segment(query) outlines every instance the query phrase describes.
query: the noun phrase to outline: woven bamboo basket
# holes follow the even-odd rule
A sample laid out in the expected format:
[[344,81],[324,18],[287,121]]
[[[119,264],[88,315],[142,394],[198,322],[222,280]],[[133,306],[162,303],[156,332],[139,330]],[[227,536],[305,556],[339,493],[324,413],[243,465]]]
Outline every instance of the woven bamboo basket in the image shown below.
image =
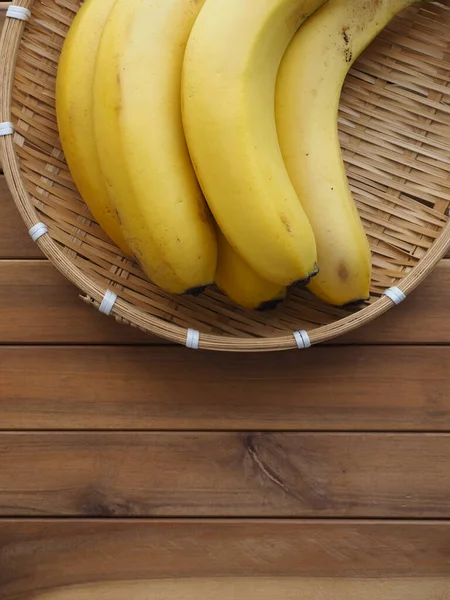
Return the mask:
[[13,122],[14,134],[0,136],[1,163],[16,205],[44,254],[82,293],[83,299],[119,321],[176,342],[203,349],[229,351],[265,351],[291,349],[324,342],[362,326],[391,308],[423,281],[450,246],[449,208],[450,204],[450,2],[437,2],[408,9],[392,22],[358,60],[347,78],[340,105],[340,137],[351,186],[370,241],[373,255],[373,275],[370,300],[360,307],[334,308],[317,301],[307,290],[291,289],[288,299],[273,312],[251,312],[239,309],[213,286],[198,298],[170,296],[157,287],[108,240],[83,203],[72,180],[61,149],[55,115],[55,79],[62,43],[82,0],[17,0],[15,4],[31,10],[29,21],[7,18],[0,46],[0,123]]

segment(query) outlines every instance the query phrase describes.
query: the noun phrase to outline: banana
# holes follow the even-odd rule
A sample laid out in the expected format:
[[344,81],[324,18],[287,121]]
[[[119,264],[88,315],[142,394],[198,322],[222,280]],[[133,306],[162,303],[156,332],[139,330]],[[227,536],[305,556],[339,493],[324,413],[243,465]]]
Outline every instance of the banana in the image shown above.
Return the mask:
[[281,286],[308,279],[316,272],[316,248],[313,232],[286,171],[278,141],[274,115],[274,98],[277,73],[283,54],[298,28],[311,13],[323,4],[325,0],[261,0],[250,2],[239,0],[207,0],[194,26],[187,45],[183,68],[182,107],[185,133],[194,167],[208,203],[219,226],[235,251],[262,277]]
[[352,64],[373,39],[400,10],[416,2],[409,0],[330,0],[313,15],[298,32],[289,46],[280,66],[277,82],[275,101],[276,120],[281,150],[291,180],[315,233],[318,255],[319,274],[308,287],[316,296],[331,304],[342,305],[367,298],[370,292],[371,268],[371,253],[366,235],[349,187],[339,142],[337,121],[340,96],[345,78]]
[[105,27],[98,54],[94,82],[94,100],[95,132],[101,164],[127,240],[135,256],[150,279],[166,291],[178,294],[213,283],[217,259],[217,246],[213,223],[192,166],[184,137],[181,115],[181,73],[185,47],[194,22],[204,0],[117,0]]
[[132,254],[121,231],[115,208],[108,193],[101,171],[94,135],[94,127],[92,107],[92,86],[94,77],[95,59],[103,28],[115,0],[86,0],[75,17],[69,30],[63,46],[58,67],[56,85],[56,112],[61,143],[71,175],[81,195],[94,217],[105,232],[127,255]]
[[218,230],[217,234],[218,246],[218,260],[215,281],[218,287],[235,303],[248,310],[264,310],[273,308],[286,297],[286,288],[265,280],[243,261],[241,257],[235,252],[222,233]]

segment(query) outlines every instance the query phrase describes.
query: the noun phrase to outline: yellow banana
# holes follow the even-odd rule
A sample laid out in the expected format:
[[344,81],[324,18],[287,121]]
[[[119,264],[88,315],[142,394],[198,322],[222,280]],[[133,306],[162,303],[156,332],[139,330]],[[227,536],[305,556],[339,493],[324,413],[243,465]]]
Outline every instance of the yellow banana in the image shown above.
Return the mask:
[[217,248],[213,223],[194,173],[184,137],[181,116],[181,72],[185,47],[193,24],[204,0],[117,0],[105,27],[98,54],[94,84],[95,132],[102,168],[119,215],[126,238],[135,256],[150,279],[168,292],[181,293],[213,283],[216,268]]
[[278,142],[274,114],[274,96],[277,73],[282,57],[298,26],[326,0],[261,0],[250,2],[239,0],[207,0],[194,26],[187,46],[183,68],[182,108],[185,133],[194,166],[208,203],[219,226],[234,249],[259,275],[280,285],[289,285],[299,280],[308,280],[316,271],[316,249],[313,232],[286,171]]
[[339,141],[337,120],[341,90],[348,71],[355,60],[385,25],[402,9],[416,2],[409,0],[380,0],[374,1],[348,0],[330,0],[309,19],[295,36],[282,61],[278,75],[275,100],[277,128],[283,157],[292,182],[313,228],[317,244],[319,273],[308,288],[320,298],[332,304],[342,305],[369,297],[371,274],[371,256],[368,241],[349,187]]
[[217,231],[218,245],[218,260],[215,281],[218,287],[238,305],[249,310],[264,310],[273,308],[286,297],[286,288],[263,279],[249,266],[241,258],[233,249],[221,232]]
[[63,46],[58,67],[56,86],[56,112],[61,143],[73,179],[82,197],[96,220],[110,238],[127,254],[132,254],[121,231],[115,208],[108,193],[101,171],[95,142],[92,106],[92,89],[97,51],[103,29],[115,0],[86,0],[80,9],[72,23]]

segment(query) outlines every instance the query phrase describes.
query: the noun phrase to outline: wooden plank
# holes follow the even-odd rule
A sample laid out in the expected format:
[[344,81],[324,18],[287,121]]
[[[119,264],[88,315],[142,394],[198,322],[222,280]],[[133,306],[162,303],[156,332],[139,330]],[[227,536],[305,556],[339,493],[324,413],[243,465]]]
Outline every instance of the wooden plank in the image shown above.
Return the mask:
[[450,343],[450,320],[448,316],[448,308],[450,304],[450,260],[443,260],[429,276],[401,305],[390,310],[385,314],[371,323],[337,339],[336,343],[403,343],[407,344],[424,343],[437,343],[446,344]]
[[[68,344],[75,343],[98,344],[121,343],[165,343],[160,339],[146,335],[130,327],[117,324],[112,318],[108,318],[83,304],[76,289],[46,261],[5,261],[0,261],[0,344],[17,343],[51,343]],[[450,344],[450,320],[447,315],[450,302],[450,261],[442,261],[433,274],[403,303],[364,328],[337,339],[334,343],[371,343]]]
[[414,578],[350,579],[338,577],[328,578],[242,578],[223,578],[213,577],[211,578],[199,578],[100,583],[56,589],[33,596],[35,600],[122,600],[127,597],[136,600],[196,600],[200,598],[213,598],[217,600],[275,600],[282,598],[286,600],[351,600],[377,600],[381,598],[393,600],[437,600],[450,597],[450,578]]
[[[262,521],[166,521],[120,521],[13,520],[0,522],[0,586],[3,600],[34,597],[37,592],[82,583],[169,578],[278,577],[399,578],[448,577],[450,572],[450,522],[442,522]],[[200,594],[199,598],[215,597]]]
[[44,258],[37,244],[34,243],[29,236],[24,223],[11,197],[6,185],[6,181],[4,177],[0,175],[0,259],[8,258]]
[[[12,199],[4,177],[0,174],[0,258],[32,258],[41,257],[42,254],[36,244],[32,243],[29,237],[25,227]],[[2,12],[0,10],[0,29],[1,25]],[[450,258],[450,249],[446,256]]]
[[[31,241],[25,227],[12,199],[4,178],[0,173],[0,258],[35,258],[43,256],[38,247],[38,246]],[[0,9],[0,29],[1,27],[2,13]],[[450,249],[447,255],[450,259]]]
[[[30,258],[43,257],[37,245],[31,241],[25,227],[8,190],[4,176],[0,175],[0,258]],[[1,16],[2,14],[0,10],[0,28],[1,26]],[[446,256],[450,257],[450,250]]]
[[239,355],[190,352],[178,347],[0,347],[0,429],[127,429],[156,430],[382,430],[450,431],[450,395],[448,381],[450,366],[450,347],[372,347],[319,348],[301,354],[293,352],[264,355]]
[[450,514],[449,492],[450,486],[450,434],[236,433],[0,433],[0,516],[80,516],[103,517],[117,516],[260,517],[307,517],[448,518]]
[[84,303],[80,298],[79,291],[47,261],[0,261],[0,344],[11,343],[124,343],[155,342],[156,338],[152,338],[133,328],[119,324],[112,318],[108,318]]

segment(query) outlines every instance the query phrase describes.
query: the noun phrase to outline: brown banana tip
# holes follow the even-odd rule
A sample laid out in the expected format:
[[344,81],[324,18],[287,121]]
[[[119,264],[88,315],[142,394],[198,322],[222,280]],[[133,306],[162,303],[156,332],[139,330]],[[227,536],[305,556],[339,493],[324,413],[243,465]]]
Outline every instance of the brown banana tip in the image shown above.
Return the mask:
[[312,278],[316,276],[319,272],[319,268],[317,264],[318,263],[314,263],[314,267],[312,272],[304,279],[298,280],[292,283],[291,286],[306,287],[310,282]]
[[184,294],[196,297],[200,296],[207,288],[208,286],[206,285],[202,285],[204,286],[200,286],[189,289],[184,292]]
[[283,302],[284,298],[280,298],[276,299],[272,299],[272,300],[261,303],[256,309],[258,312],[262,312],[266,311],[273,310],[281,303]]

